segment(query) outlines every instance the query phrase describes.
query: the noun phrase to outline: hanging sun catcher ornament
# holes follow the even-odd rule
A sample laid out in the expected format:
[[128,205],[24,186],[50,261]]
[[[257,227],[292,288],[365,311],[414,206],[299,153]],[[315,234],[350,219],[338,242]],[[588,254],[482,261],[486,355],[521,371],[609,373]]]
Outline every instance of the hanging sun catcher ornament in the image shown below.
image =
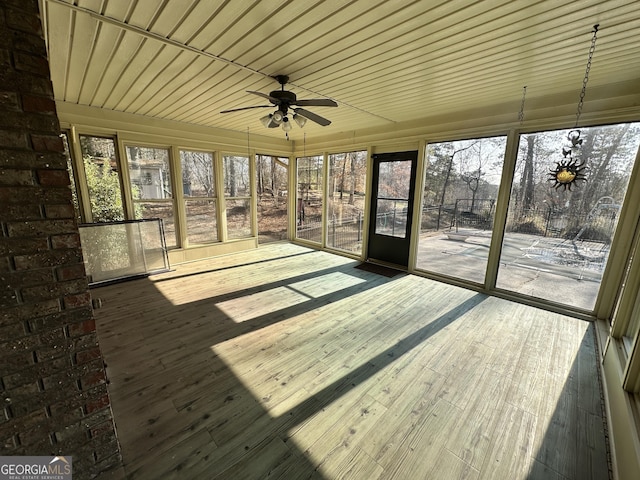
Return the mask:
[[587,84],[596,42],[599,24],[595,24],[586,69],[578,104],[576,115],[576,122],[574,128],[567,135],[568,144],[562,148],[563,159],[557,162],[555,168],[549,170],[549,181],[553,183],[552,187],[556,189],[563,188],[563,191],[570,190],[572,185],[579,181],[587,182],[584,172],[587,169],[585,160],[580,160],[577,156],[583,141],[580,137],[581,133],[578,127],[580,116],[582,111]]

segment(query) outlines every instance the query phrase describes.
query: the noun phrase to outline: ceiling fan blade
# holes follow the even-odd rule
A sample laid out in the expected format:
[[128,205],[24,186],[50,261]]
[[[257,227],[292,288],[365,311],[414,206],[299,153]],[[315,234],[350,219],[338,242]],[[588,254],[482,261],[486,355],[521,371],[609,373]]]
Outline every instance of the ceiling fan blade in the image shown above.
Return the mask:
[[294,111],[295,113],[312,121],[322,126],[327,126],[331,124],[331,121],[314,113],[309,111],[302,108],[295,108]]
[[260,96],[261,97],[269,100],[275,104],[278,104],[279,102],[280,101],[276,98],[264,93],[256,91],[247,91],[247,93],[249,93]]
[[336,102],[330,99],[304,99],[302,100],[298,100],[293,104],[301,106],[316,106],[337,107],[338,105]]
[[273,108],[273,105],[263,105],[259,106],[255,106],[243,107],[221,111],[220,113],[227,113],[245,110],[259,108]]

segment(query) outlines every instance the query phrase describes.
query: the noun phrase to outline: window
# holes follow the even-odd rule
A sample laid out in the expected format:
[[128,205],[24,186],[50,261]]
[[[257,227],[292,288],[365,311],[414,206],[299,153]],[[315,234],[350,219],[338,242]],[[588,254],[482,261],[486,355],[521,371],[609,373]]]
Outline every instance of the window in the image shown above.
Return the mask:
[[486,138],[428,144],[426,154],[425,178],[422,205],[420,232],[416,268],[480,283],[484,282],[493,225],[494,211],[501,175],[507,137]]
[[165,236],[167,247],[177,247],[177,242],[174,209],[172,181],[171,177],[169,148],[134,146],[128,145],[126,149],[131,185],[131,191],[134,204],[135,218],[140,219],[159,218],[163,220]]
[[288,221],[288,158],[263,155],[256,155],[256,178],[257,196],[258,238],[260,243],[265,243],[287,239]]
[[198,244],[209,243],[218,241],[216,198],[214,168],[214,158],[213,153],[182,150],[180,155],[187,235],[188,244]]
[[92,218],[86,220],[94,222],[120,221],[125,219],[122,197],[121,182],[119,174],[119,164],[116,153],[117,149],[114,138],[80,135],[79,139],[83,160],[84,172],[86,179]]
[[[594,308],[604,269],[640,141],[640,124],[620,124],[609,126],[582,128],[580,134],[581,145],[573,154],[579,168],[577,177],[562,170],[570,158],[563,155],[570,144],[570,130],[549,131],[520,135],[519,154],[512,184],[510,201],[496,287],[587,310]],[[555,172],[560,172],[569,180],[576,178],[572,185],[555,181]]]
[[228,239],[237,239],[251,237],[252,233],[251,222],[251,195],[249,158],[243,156],[225,155],[223,158],[223,173],[226,219],[227,227],[227,235]]
[[297,159],[297,186],[296,219],[296,237],[316,243],[322,243],[322,222],[323,200],[323,156],[315,156],[313,157],[303,157]]
[[329,181],[327,195],[328,208],[327,231],[327,246],[359,254],[362,252],[362,232],[365,202],[367,151],[359,151],[329,155]]

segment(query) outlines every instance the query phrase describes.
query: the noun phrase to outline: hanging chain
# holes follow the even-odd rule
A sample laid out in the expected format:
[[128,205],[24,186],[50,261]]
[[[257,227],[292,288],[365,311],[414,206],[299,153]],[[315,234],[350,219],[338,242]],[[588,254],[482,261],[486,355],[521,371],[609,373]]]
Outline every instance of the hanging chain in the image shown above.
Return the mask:
[[251,157],[250,148],[250,140],[249,131],[249,127],[247,127],[247,142],[248,156],[249,162]]
[[527,87],[525,86],[524,85],[523,90],[522,99],[518,116],[520,127],[522,127],[524,120],[524,109],[525,103],[526,91]]
[[595,24],[594,27],[593,35],[589,51],[588,60],[584,77],[581,91],[577,108],[575,128],[577,128],[580,117],[582,112],[585,94],[586,94],[586,88],[587,84],[593,56],[595,49],[599,24]]

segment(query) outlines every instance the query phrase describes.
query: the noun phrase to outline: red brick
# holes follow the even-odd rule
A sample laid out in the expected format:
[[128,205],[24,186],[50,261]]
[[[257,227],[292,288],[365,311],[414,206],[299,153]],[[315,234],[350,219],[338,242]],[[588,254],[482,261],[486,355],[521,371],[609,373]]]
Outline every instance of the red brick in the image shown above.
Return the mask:
[[0,204],[6,204],[37,205],[49,203],[64,203],[71,202],[72,195],[70,190],[67,186],[63,187],[53,188],[32,187],[28,186],[16,187],[10,187],[0,186]]
[[87,350],[76,352],[76,364],[80,365],[91,361],[96,359],[101,358],[101,352],[99,347],[95,347]]
[[80,248],[81,244],[79,234],[73,233],[74,234],[56,235],[51,237],[51,242],[52,248],[57,249],[65,249]]
[[71,232],[78,232],[73,220],[69,219],[41,219],[43,220],[16,222],[7,222],[7,231],[10,237],[28,237],[54,235],[65,235]]
[[28,72],[43,77],[49,77],[49,65],[46,57],[39,55],[34,55],[29,53],[14,51],[13,57],[14,59],[15,69],[20,72]]
[[31,112],[52,114],[55,113],[55,103],[53,99],[47,97],[27,95],[26,94],[22,96],[23,111],[27,112]]
[[33,237],[29,238],[24,238],[0,238],[0,255],[4,256],[7,255],[21,255],[47,251],[49,247],[46,237],[37,238]]
[[107,421],[91,428],[90,430],[92,439],[98,437],[105,433],[110,433],[114,432],[114,426],[112,421]]
[[16,270],[28,270],[33,268],[56,267],[60,265],[73,264],[81,263],[83,260],[81,250],[50,250],[52,251],[34,254],[22,255],[14,257],[14,261]]
[[0,150],[0,167],[11,168],[42,168],[43,166],[47,168],[62,169],[66,168],[66,159],[63,153],[41,153],[30,151]]
[[0,221],[13,220],[11,221],[20,220],[35,220],[41,218],[41,211],[39,205],[9,205],[5,204],[0,211]]
[[96,399],[89,402],[85,405],[85,410],[88,415],[96,411],[104,408],[109,405],[109,398],[106,394],[101,397]]
[[26,302],[37,301],[56,298],[63,296],[74,294],[78,294],[78,292],[86,291],[87,285],[86,279],[79,279],[66,282],[53,282],[49,284],[33,286],[34,287],[24,287],[21,291],[23,300]]
[[36,269],[28,271],[10,272],[5,273],[0,276],[8,288],[16,289],[55,282],[55,278],[53,270],[49,267],[44,269]]
[[31,134],[31,140],[34,150],[42,152],[64,152],[64,145],[61,138],[57,135],[47,135]]
[[81,378],[80,382],[83,390],[84,390],[106,383],[106,378],[105,374],[103,370],[96,372],[94,372]]
[[[96,322],[93,318],[90,320],[86,320],[83,322],[76,323],[72,323],[69,327],[69,334],[73,337],[78,337],[85,334],[95,332],[96,328]],[[88,300],[91,302],[91,299]]]
[[[66,295],[63,300],[64,305],[65,309],[73,309],[85,306],[91,305],[91,296],[89,292],[78,294]],[[78,331],[76,327],[72,330],[70,326],[70,332],[76,332],[71,335],[76,336],[83,333],[88,333],[95,330],[95,322],[93,321],[93,326],[90,330],[86,330],[83,328],[91,328],[89,327],[82,327],[82,330]],[[83,325],[89,322],[82,322]],[[72,325],[78,325],[77,323]]]
[[84,264],[77,264],[75,265],[63,266],[56,268],[56,276],[59,281],[64,281],[83,278],[87,275],[86,274]]
[[20,111],[20,107],[18,99],[18,95],[14,92],[8,92],[4,91],[0,93],[0,109],[7,111]]
[[0,185],[10,185],[17,186],[34,185],[34,180],[32,170],[0,169]]
[[57,219],[66,219],[75,218],[75,210],[72,204],[60,204],[58,205],[45,205],[45,212],[46,218]]
[[41,302],[21,305],[17,307],[9,309],[4,309],[0,311],[0,324],[11,321],[20,320],[26,320],[56,313],[60,311],[60,304],[58,300],[49,300]]
[[[41,33],[41,24],[38,20],[38,17],[32,14],[10,8],[6,8],[6,22],[7,26],[13,29],[31,33]],[[28,5],[29,5],[29,2],[24,2]]]
[[70,185],[70,181],[69,174],[67,170],[52,170],[44,169],[42,170],[38,170],[37,174],[40,185],[45,186],[66,186]]
[[24,132],[4,129],[0,129],[0,147],[13,148],[19,148],[26,149],[28,146],[27,138]]

